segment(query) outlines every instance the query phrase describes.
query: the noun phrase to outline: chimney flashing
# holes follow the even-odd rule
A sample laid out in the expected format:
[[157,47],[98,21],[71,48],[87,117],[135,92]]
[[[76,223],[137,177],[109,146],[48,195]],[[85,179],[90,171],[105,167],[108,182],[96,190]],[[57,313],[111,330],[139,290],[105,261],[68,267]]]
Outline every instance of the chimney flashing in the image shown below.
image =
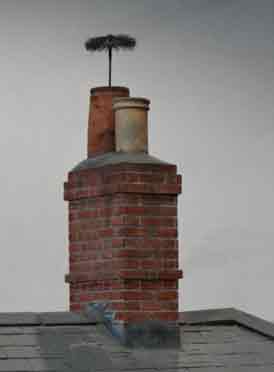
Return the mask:
[[110,333],[116,339],[124,346],[131,348],[160,349],[175,349],[180,348],[180,330],[176,322],[170,321],[148,320],[141,322],[137,322],[125,323],[115,320],[115,311],[108,309],[109,303],[103,301],[101,302],[96,302],[88,304],[85,308],[85,315],[89,318],[93,319],[96,318],[98,322],[103,324]]
[[129,164],[140,164],[163,165],[173,165],[173,164],[163,161],[157,158],[146,153],[140,152],[133,152],[129,153],[121,152],[109,152],[104,154],[95,156],[91,158],[86,159],[77,164],[71,171],[78,171],[92,168],[96,168],[109,165],[124,164],[124,163]]

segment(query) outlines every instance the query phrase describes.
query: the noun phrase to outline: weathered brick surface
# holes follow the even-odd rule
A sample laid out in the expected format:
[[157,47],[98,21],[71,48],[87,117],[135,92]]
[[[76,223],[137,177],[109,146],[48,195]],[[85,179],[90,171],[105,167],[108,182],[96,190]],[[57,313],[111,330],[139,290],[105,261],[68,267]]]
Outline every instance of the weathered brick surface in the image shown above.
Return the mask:
[[163,165],[131,165],[122,164],[70,173],[65,184],[65,200],[69,200],[69,274],[65,277],[70,286],[70,310],[80,312],[85,304],[95,301],[108,301],[116,312],[116,318],[125,322],[153,319],[174,321],[178,318],[178,280],[183,276],[178,267],[177,214],[177,196],[181,190],[181,177],[177,176],[175,166]]
[[129,97],[129,89],[122,87],[99,87],[91,90],[90,101],[90,106],[88,126],[88,157],[94,156],[108,152],[115,151],[114,119],[114,114],[112,109],[113,97]]

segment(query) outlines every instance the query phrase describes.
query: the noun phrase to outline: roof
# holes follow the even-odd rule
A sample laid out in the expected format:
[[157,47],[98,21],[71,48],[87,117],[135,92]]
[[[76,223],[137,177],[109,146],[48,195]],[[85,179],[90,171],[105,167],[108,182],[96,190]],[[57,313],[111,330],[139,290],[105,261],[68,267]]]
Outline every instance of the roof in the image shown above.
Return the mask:
[[233,324],[237,324],[247,328],[274,340],[274,323],[267,321],[255,316],[245,312],[232,308],[226,308],[222,309],[203,310],[184,312],[180,314],[180,323],[183,324],[194,325],[198,325],[202,324],[204,325]]
[[181,337],[181,349],[158,350],[130,349],[120,345],[117,340],[113,338],[100,320],[93,314],[84,315],[67,312],[39,313],[0,313],[0,371],[11,372],[35,371],[76,372],[111,371],[151,372],[156,371],[175,372],[222,372],[270,372],[274,372],[274,324],[263,320],[235,309],[222,309],[220,310],[206,310],[187,312],[182,313],[180,321]]

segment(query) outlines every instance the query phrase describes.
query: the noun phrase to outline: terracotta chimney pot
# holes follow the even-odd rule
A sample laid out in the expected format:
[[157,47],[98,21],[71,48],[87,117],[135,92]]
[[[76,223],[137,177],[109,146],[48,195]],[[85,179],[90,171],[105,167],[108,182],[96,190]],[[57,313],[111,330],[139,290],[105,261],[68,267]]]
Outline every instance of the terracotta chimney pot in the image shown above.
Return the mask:
[[112,87],[97,87],[90,90],[90,105],[88,127],[88,157],[92,157],[106,153],[115,151],[114,117],[112,105],[114,97],[129,97],[129,89],[125,87],[114,86]]

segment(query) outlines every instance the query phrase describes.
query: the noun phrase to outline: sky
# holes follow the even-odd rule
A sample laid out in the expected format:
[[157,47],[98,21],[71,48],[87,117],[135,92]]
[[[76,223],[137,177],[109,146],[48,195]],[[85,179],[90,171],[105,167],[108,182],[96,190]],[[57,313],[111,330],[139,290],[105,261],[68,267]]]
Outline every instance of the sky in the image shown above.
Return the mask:
[[152,155],[178,165],[178,171],[183,174],[183,193],[179,199],[180,264],[185,273],[180,288],[180,310],[228,307],[235,307],[274,322],[274,299],[273,295],[274,271],[274,194],[274,122],[274,4],[273,0],[76,0],[0,0],[0,167],[1,171],[0,202],[0,311],[51,311],[68,309],[68,285],[64,283],[64,275],[68,272],[67,206],[63,199],[63,183],[69,170],[86,157],[86,140],[89,94],[90,88],[107,84],[107,59],[104,53],[88,54],[83,46],[87,38],[112,33],[128,33],[137,39],[137,46],[134,52],[118,52],[113,55],[113,84],[130,87],[132,96],[142,96],[151,99],[151,110],[149,114],[149,150]]

